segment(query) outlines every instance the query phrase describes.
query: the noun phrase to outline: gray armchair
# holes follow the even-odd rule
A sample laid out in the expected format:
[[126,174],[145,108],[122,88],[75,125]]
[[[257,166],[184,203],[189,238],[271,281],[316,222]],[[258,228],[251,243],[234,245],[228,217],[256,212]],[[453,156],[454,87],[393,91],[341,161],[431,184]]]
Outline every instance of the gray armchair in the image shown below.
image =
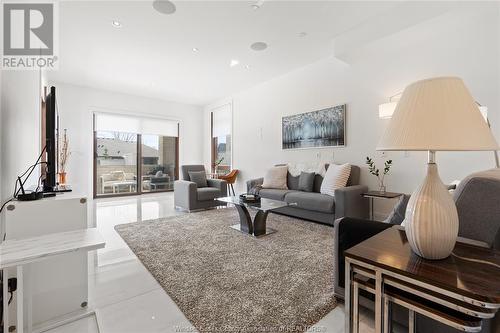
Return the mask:
[[211,179],[207,179],[207,187],[198,187],[196,183],[190,180],[189,172],[205,171],[204,165],[185,165],[181,167],[181,180],[174,181],[174,203],[175,207],[191,211],[212,208],[218,206],[223,206],[224,204],[214,200],[215,198],[227,196],[227,184],[225,180]]

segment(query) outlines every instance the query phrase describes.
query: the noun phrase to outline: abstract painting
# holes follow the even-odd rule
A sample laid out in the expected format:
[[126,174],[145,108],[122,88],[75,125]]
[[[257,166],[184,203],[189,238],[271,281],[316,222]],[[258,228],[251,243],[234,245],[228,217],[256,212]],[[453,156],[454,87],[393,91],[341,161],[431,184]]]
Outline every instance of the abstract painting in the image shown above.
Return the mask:
[[345,145],[345,132],[346,104],[336,106],[316,111],[282,117],[282,149],[295,149],[304,148],[327,147],[336,147]]

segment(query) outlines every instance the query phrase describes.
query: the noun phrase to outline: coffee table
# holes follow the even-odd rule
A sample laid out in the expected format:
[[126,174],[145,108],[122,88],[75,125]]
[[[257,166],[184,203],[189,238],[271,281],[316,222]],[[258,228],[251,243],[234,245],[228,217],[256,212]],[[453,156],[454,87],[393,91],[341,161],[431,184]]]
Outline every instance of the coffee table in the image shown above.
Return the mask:
[[[266,227],[266,222],[268,213],[276,209],[296,205],[295,203],[289,203],[282,201],[262,198],[259,202],[245,202],[236,196],[216,198],[217,201],[233,204],[236,208],[239,214],[240,219],[240,223],[230,227],[246,234],[252,235],[257,237],[267,235],[276,232],[276,230]],[[253,220],[252,219],[248,209],[255,209],[257,212]]]

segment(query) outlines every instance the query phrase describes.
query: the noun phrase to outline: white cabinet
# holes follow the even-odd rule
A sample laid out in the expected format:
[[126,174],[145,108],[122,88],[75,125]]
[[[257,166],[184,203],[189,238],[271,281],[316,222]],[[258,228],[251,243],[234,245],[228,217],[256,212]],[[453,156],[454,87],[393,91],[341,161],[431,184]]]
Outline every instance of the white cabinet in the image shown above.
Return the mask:
[[[26,289],[24,301],[26,317],[31,317],[33,327],[82,309],[86,306],[88,299],[88,274],[87,253],[72,253],[62,255],[37,263],[26,265],[24,277],[24,285]],[[87,228],[87,199],[67,193],[37,201],[23,202],[16,201],[8,204],[2,213],[3,229],[6,239],[20,239],[48,234]],[[8,317],[14,326],[15,321],[15,304],[12,304],[8,312],[14,315]],[[15,276],[15,269],[8,272],[10,277]]]

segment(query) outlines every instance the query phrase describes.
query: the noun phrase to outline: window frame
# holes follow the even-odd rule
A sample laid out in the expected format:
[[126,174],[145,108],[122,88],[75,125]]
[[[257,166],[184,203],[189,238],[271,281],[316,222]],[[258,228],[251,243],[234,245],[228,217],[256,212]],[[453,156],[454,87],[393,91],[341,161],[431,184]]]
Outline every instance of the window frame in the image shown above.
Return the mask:
[[[95,112],[93,115],[93,184],[93,199],[109,198],[133,196],[147,194],[153,194],[169,192],[173,192],[173,189],[168,189],[153,191],[142,191],[142,134],[136,133],[137,137],[137,154],[136,167],[137,176],[136,191],[132,192],[101,194],[96,193],[98,189],[97,168],[98,151],[97,148],[97,140],[96,121]],[[177,124],[177,129],[178,135],[175,139],[175,158],[174,181],[179,179],[179,146],[180,124]]]

